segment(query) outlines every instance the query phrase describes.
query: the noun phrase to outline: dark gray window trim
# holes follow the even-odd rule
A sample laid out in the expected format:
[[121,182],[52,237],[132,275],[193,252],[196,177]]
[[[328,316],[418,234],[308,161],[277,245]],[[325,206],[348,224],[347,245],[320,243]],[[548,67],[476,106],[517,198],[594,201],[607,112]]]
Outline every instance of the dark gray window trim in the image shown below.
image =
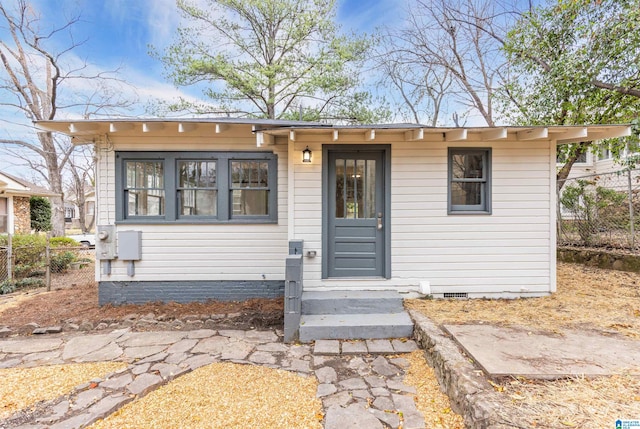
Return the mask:
[[[127,224],[165,224],[169,223],[190,224],[241,224],[278,223],[278,185],[277,181],[278,171],[278,160],[277,155],[271,152],[205,152],[199,151],[167,152],[117,151],[115,157],[116,223]],[[210,217],[197,218],[193,216],[183,217],[178,216],[177,197],[177,160],[217,160],[218,214],[216,218]],[[166,204],[164,216],[132,217],[127,217],[124,199],[124,161],[135,160],[164,161],[164,170],[165,196]],[[230,209],[230,170],[229,165],[232,160],[256,160],[269,162],[269,216],[231,216]]]
[[[391,163],[391,145],[372,145],[324,144],[322,147],[322,244],[323,254],[328,248],[328,214],[327,210],[328,204],[328,186],[329,174],[328,169],[329,151],[384,151],[383,173],[384,177],[384,226],[383,228],[385,235],[384,276],[387,280],[392,278],[391,265]],[[328,272],[329,271],[327,257],[322,257],[322,280],[330,279]]]
[[[447,164],[447,213],[450,215],[488,215],[492,214],[492,148],[472,147],[474,148],[448,147]],[[485,166],[486,176],[485,186],[483,195],[485,203],[483,209],[471,208],[466,209],[464,206],[453,206],[451,200],[451,189],[453,169],[452,164],[454,154],[483,154],[486,164]]]

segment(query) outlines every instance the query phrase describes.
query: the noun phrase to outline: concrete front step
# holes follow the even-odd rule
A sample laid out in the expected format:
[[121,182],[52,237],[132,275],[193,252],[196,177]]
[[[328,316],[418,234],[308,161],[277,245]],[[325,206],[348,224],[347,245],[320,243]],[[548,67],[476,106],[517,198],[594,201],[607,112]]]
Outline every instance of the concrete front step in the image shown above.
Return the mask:
[[404,310],[401,297],[397,291],[359,291],[337,290],[338,291],[307,292],[303,292],[302,297],[302,315],[359,314],[401,313]]
[[308,342],[320,339],[367,339],[411,337],[413,332],[413,324],[408,314],[404,311],[396,313],[348,314],[320,315],[302,315],[299,333],[301,342]]

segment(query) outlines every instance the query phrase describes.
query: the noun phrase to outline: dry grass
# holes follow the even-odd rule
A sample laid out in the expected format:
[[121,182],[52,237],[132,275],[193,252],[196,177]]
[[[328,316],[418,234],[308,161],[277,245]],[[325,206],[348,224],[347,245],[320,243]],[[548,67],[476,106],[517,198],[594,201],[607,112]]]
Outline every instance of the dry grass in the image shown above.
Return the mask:
[[424,415],[426,427],[430,429],[463,429],[464,425],[462,417],[451,410],[449,399],[440,389],[438,382],[433,369],[426,363],[423,350],[417,350],[407,355],[403,355],[410,363],[404,380],[405,384],[415,387],[417,390],[417,394],[414,398],[417,408]]
[[142,398],[125,406],[104,420],[96,422],[91,428],[96,429],[114,428],[121,429],[133,428],[138,429],[179,427],[183,429],[230,428],[297,428],[304,429],[321,428],[322,404],[316,397],[317,381],[311,377],[304,377],[281,370],[228,363],[216,363],[198,369],[154,391]]
[[23,410],[31,407],[40,401],[52,400],[71,391],[76,386],[95,378],[101,378],[108,374],[126,367],[124,363],[107,362],[109,363],[91,363],[43,366],[32,368],[20,368],[0,369],[0,419],[4,419],[16,411]]
[[[407,303],[408,307],[418,310],[439,324],[468,324],[479,323],[521,327],[531,330],[544,331],[562,334],[564,329],[587,329],[619,333],[633,339],[640,339],[640,274],[601,269],[579,265],[558,263],[558,292],[548,297],[511,300],[412,300]],[[552,381],[536,381],[524,379],[511,380],[495,386],[496,390],[504,396],[505,404],[497,409],[504,423],[517,423],[515,427],[600,429],[611,427],[616,419],[637,419],[640,415],[640,378],[626,375],[588,379],[580,378]]]
[[518,416],[518,423],[526,422],[528,427],[555,428],[571,428],[592,429],[613,428],[616,419],[636,419],[640,417],[640,378],[629,376],[614,376],[591,379],[579,378],[547,382],[524,380],[514,380],[503,384],[498,388],[503,388],[502,394],[507,396],[506,400],[511,402],[512,406],[497,410],[504,422],[514,421],[514,416]]
[[43,293],[44,288],[43,290],[24,292],[15,293],[10,295],[0,295],[0,314],[9,309],[14,308],[20,306],[24,302],[29,300],[38,294]]
[[558,263],[558,291],[549,297],[508,300],[407,300],[407,307],[421,312],[439,324],[453,324],[486,323],[508,326],[521,326],[531,330],[537,330],[560,333],[563,328],[595,329],[609,332],[615,331],[632,338],[640,338],[640,274],[616,271],[563,263]]

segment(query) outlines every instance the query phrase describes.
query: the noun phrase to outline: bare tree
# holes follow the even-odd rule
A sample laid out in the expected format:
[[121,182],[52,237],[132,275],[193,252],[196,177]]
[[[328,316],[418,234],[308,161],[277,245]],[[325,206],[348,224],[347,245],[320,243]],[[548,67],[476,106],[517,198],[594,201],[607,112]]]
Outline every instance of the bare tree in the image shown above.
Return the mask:
[[440,113],[453,84],[451,73],[446,69],[433,64],[426,64],[422,67],[416,67],[414,58],[407,58],[404,54],[404,47],[390,31],[383,39],[376,56],[377,67],[382,73],[382,85],[392,89],[391,95],[400,98],[397,102],[400,106],[400,115],[407,119],[416,123],[424,123],[436,127],[440,118]]
[[[488,126],[495,125],[494,108],[495,87],[501,85],[505,59],[500,50],[502,45],[495,36],[504,32],[505,17],[512,13],[501,8],[493,1],[457,0],[418,0],[411,5],[404,27],[390,32],[389,36],[391,49],[385,55],[385,69],[388,81],[398,90],[399,72],[410,70],[412,75],[419,74],[424,77],[421,91],[432,99],[435,116],[441,113],[442,102],[449,100],[463,106],[464,114],[477,112]],[[415,110],[419,97],[412,98],[403,96],[406,104],[412,104],[409,110]],[[400,58],[402,67],[397,66]],[[458,115],[453,120],[460,121]],[[416,83],[413,78],[412,85]]]
[[[32,6],[25,0],[17,0],[13,11],[0,2],[0,26],[11,37],[0,41],[0,105],[23,113],[28,120],[35,121],[55,119],[59,111],[64,110],[88,117],[116,108],[122,108],[130,104],[120,99],[120,92],[106,89],[113,84],[123,84],[115,77],[118,70],[106,72],[92,72],[87,62],[73,63],[70,53],[86,41],[76,41],[70,31],[79,20],[77,16],[68,19],[59,26],[48,29]],[[50,133],[31,128],[31,133],[36,137],[5,138],[0,140],[4,145],[4,151],[22,160],[35,171],[43,176],[52,191],[60,196],[52,197],[52,220],[54,236],[64,235],[64,205],[63,172],[68,163],[74,148],[68,139],[57,139]],[[92,91],[87,94],[72,91],[74,82],[81,81],[91,81]],[[67,37],[66,48],[56,49],[57,43],[61,37]]]
[[68,166],[68,170],[71,175],[71,185],[67,194],[69,202],[73,203],[78,209],[78,217],[79,223],[82,233],[86,233],[93,228],[95,220],[95,212],[88,223],[86,210],[87,204],[87,195],[95,186],[95,177],[94,172],[95,160],[92,146],[86,145],[79,147],[69,159]]

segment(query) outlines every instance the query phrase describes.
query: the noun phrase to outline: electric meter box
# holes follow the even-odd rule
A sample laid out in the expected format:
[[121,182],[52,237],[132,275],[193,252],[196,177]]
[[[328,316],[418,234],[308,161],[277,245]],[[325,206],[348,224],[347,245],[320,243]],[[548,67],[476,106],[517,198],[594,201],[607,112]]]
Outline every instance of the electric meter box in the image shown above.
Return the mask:
[[115,225],[97,225],[96,256],[97,260],[112,260],[116,258],[116,246]]

